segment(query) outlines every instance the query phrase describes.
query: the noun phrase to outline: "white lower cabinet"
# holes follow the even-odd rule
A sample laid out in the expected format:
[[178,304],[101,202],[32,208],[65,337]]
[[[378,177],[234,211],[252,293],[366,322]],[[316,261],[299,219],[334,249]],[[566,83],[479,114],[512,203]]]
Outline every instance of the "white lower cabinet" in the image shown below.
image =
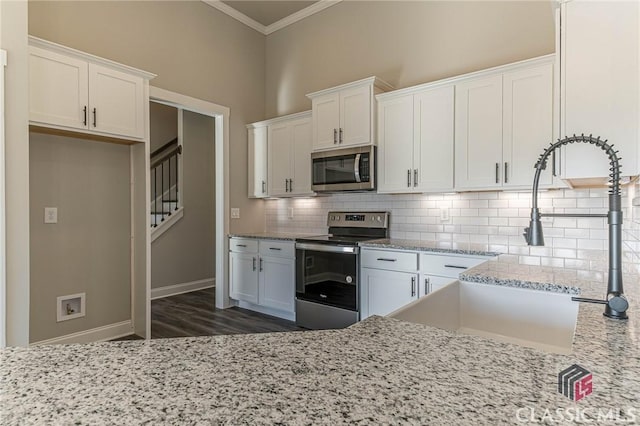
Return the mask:
[[362,320],[372,315],[387,315],[415,300],[458,280],[459,274],[467,269],[478,265],[490,259],[490,256],[481,256],[433,253],[411,250],[394,250],[370,248],[361,249],[360,292],[361,305],[360,314]]
[[262,240],[258,241],[250,239],[236,238],[231,238],[229,260],[230,264],[229,281],[231,298],[240,301],[248,302],[259,307],[270,308],[276,310],[268,314],[286,318],[290,318],[294,311],[295,285],[295,251],[293,242],[288,241]]
[[373,315],[379,315],[384,316],[394,311],[418,298],[418,274],[386,270],[381,270],[369,268],[362,268],[361,273],[361,320]]

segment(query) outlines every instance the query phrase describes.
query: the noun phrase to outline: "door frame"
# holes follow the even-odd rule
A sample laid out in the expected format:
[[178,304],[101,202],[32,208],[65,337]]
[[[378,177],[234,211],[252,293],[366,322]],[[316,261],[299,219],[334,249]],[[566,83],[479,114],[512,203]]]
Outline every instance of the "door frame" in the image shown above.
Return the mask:
[[4,73],[7,62],[7,54],[5,50],[0,49],[0,349],[6,347],[6,259],[5,210],[5,152],[4,97]]
[[[166,90],[153,86],[149,86],[149,100],[181,109],[213,117],[215,121],[215,134],[214,138],[215,150],[215,228],[216,235],[215,248],[215,273],[215,298],[216,308],[225,308],[231,306],[229,298],[228,279],[228,239],[224,237],[229,233],[230,216],[226,207],[229,203],[229,121],[230,111],[228,107]],[[151,324],[150,316],[151,312],[150,303],[151,291],[150,284],[146,291],[147,317],[147,339],[151,336],[150,328]],[[151,261],[150,255],[148,261],[148,267]]]

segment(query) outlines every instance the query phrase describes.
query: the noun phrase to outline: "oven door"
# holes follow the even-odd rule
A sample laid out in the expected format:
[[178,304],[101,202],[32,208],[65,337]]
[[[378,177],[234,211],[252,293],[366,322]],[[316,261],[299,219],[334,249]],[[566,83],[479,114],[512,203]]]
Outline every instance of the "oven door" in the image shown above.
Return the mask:
[[315,153],[312,154],[312,187],[313,191],[326,192],[364,190],[370,190],[375,189],[374,171],[375,169],[374,159],[375,147],[358,147]]
[[358,284],[358,247],[307,243],[296,243],[296,299],[358,312],[359,305]]

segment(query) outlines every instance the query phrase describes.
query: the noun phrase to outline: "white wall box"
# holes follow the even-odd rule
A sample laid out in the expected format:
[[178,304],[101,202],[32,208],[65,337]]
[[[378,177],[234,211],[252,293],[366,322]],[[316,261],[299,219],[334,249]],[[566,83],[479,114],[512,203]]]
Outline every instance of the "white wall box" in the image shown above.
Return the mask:
[[247,125],[248,135],[248,198],[264,198],[268,196],[267,190],[268,186],[267,157],[267,134],[268,129],[266,124],[256,123]]
[[[560,100],[560,123],[562,135],[585,134],[600,136],[616,146],[621,158],[622,176],[633,176],[640,172],[638,156],[640,109],[640,69],[639,65],[640,45],[640,4],[636,1],[594,1],[574,0],[561,3],[556,33],[560,47],[559,52],[561,88]],[[609,173],[608,159],[601,150],[588,145],[572,145],[564,148],[562,176],[573,184],[580,185],[575,179],[599,178],[602,183]]]
[[260,240],[232,237],[229,242],[230,252],[229,257],[230,267],[229,271],[230,297],[239,301],[242,307],[259,311],[290,320],[294,319],[295,277],[295,250],[293,241]]
[[58,322],[69,320],[86,316],[86,293],[79,293],[71,295],[57,297],[56,303],[57,321]]
[[454,142],[454,84],[427,84],[412,88],[411,91],[404,90],[377,95],[378,108],[378,192],[386,193],[435,192],[453,190],[454,182],[453,164]]
[[[537,158],[554,138],[553,101],[553,54],[467,75],[456,84],[455,93],[455,190],[512,189],[527,189],[533,183],[534,168]],[[548,187],[554,184],[553,173],[557,168],[551,164],[540,179],[541,187]]]
[[313,152],[347,146],[359,146],[375,144],[375,132],[376,104],[375,95],[392,89],[392,86],[376,77],[371,77],[317,92],[306,95],[312,100],[313,132]]
[[148,81],[155,75],[40,39],[33,37],[29,37],[29,94],[30,124],[38,128],[47,128],[126,140],[144,141],[148,122]]

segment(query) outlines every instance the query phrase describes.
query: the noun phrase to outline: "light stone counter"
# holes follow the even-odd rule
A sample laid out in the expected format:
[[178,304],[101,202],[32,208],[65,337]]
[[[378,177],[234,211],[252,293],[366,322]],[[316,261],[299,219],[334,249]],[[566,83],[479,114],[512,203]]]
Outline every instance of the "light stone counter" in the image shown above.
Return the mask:
[[295,233],[273,232],[262,232],[260,233],[249,233],[229,234],[229,238],[240,238],[263,239],[292,241],[294,241],[299,238],[308,238],[313,236],[317,236],[317,234],[305,234]]
[[487,246],[483,244],[461,243],[442,242],[415,240],[389,239],[379,239],[359,243],[360,247],[377,248],[382,248],[406,250],[424,251],[437,253],[470,255],[485,256],[497,256],[501,253],[492,252],[487,250]]
[[[572,355],[551,354],[475,336],[461,335],[434,328],[375,316],[343,330],[186,338],[4,349],[0,353],[0,425],[61,424],[291,424],[426,424],[447,425],[562,424],[572,415],[587,424],[640,424],[640,323],[639,282],[636,276],[625,275],[625,290],[630,302],[629,321],[617,321],[602,317],[603,305],[581,304]],[[593,393],[576,403],[557,392],[557,373],[575,363],[593,373]],[[473,268],[464,277],[489,277],[492,270]],[[496,262],[491,265],[498,281],[511,277]],[[519,277],[544,271],[530,267],[526,272],[518,271]]]

